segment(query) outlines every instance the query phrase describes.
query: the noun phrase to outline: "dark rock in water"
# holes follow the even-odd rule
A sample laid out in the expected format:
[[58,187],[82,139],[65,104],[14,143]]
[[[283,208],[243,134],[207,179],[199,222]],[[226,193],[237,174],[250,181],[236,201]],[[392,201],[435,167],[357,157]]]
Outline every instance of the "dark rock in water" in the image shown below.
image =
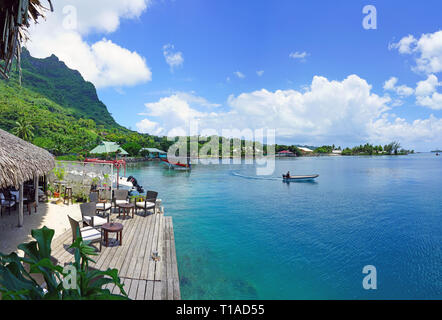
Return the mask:
[[255,299],[259,296],[258,295],[256,288],[250,283],[249,282],[242,279],[237,279],[233,281],[233,286],[238,293],[240,294],[240,296],[245,298],[246,299]]
[[191,282],[189,278],[187,277],[181,277],[180,280],[180,286],[187,286],[191,284]]

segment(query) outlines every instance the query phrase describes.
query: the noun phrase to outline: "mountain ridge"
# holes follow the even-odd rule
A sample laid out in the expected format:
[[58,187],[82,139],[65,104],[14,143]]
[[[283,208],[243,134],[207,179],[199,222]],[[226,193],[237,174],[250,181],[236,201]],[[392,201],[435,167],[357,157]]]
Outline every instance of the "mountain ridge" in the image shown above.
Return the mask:
[[114,119],[103,102],[98,97],[95,86],[91,82],[84,80],[79,71],[71,69],[54,54],[46,58],[41,59],[32,57],[27,49],[24,47],[21,57],[22,79],[22,86],[45,96],[61,106],[71,110],[76,117],[81,118],[92,119],[99,125],[104,125],[123,128]]

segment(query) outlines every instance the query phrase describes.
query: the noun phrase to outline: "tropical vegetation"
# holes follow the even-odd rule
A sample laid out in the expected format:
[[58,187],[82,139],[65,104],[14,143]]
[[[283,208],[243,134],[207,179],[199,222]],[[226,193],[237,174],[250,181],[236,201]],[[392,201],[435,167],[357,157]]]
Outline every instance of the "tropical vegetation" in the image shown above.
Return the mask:
[[[108,269],[104,271],[90,268],[89,263],[94,261],[89,257],[96,255],[95,250],[87,241],[83,241],[80,236],[69,248],[74,250],[74,262],[63,267],[54,262],[51,256],[51,244],[55,231],[46,227],[31,231],[32,236],[35,240],[28,243],[19,244],[18,249],[24,252],[24,257],[19,256],[14,252],[8,255],[0,253],[0,295],[3,300],[127,300],[128,298],[118,275],[118,269]],[[114,284],[119,287],[122,294],[112,294],[108,289],[102,288],[107,284]],[[45,288],[43,288],[37,277],[44,279]]]
[[364,145],[357,146],[352,148],[346,148],[342,151],[342,155],[399,155],[403,155],[407,154],[414,153],[414,150],[407,150],[402,148],[399,142],[394,141],[382,147],[381,145],[375,146],[371,144],[367,143]]

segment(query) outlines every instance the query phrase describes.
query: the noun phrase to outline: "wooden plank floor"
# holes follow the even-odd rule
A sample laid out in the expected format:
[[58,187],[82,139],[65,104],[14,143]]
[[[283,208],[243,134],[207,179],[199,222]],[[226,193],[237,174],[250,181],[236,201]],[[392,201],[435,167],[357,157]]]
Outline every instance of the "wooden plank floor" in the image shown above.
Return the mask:
[[[136,214],[132,217],[124,219],[118,217],[117,213],[112,213],[112,217],[115,221],[124,224],[122,246],[118,246],[115,242],[109,243],[109,248],[102,244],[102,249],[97,256],[91,257],[96,261],[89,266],[102,270],[109,268],[118,268],[120,278],[126,292],[131,299],[140,300],[177,300],[181,299],[172,218],[161,214],[153,214],[145,216]],[[72,234],[70,229],[52,242],[52,255],[63,265],[73,261],[72,250],[68,249],[72,241]],[[155,261],[150,257],[156,250],[160,256],[160,261]],[[119,293],[119,288],[112,285],[107,288],[115,293]],[[116,234],[109,234],[109,238],[114,238]],[[96,242],[93,246],[100,247]]]

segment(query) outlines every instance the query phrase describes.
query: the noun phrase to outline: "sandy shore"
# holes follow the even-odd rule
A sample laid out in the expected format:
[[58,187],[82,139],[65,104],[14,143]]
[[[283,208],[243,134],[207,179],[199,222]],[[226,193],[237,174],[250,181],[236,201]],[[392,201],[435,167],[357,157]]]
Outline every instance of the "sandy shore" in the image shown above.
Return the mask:
[[20,228],[17,227],[18,223],[18,210],[11,211],[11,215],[4,211],[2,217],[0,217],[0,252],[6,254],[15,251],[21,254],[21,251],[17,251],[17,247],[20,243],[32,241],[31,230],[41,228],[44,226],[55,230],[54,239],[67,230],[70,230],[70,225],[67,215],[79,220],[81,220],[81,214],[79,204],[74,204],[68,205],[58,204],[52,203],[40,203],[36,214],[33,210],[30,216],[25,209],[24,218],[24,226]]

